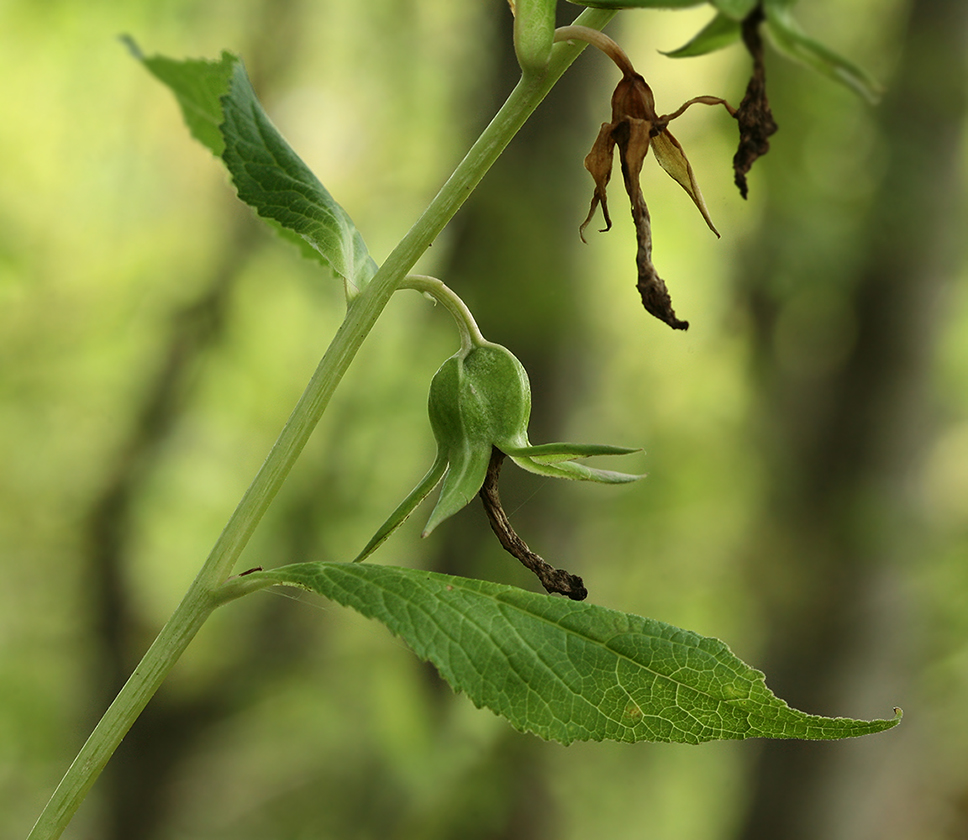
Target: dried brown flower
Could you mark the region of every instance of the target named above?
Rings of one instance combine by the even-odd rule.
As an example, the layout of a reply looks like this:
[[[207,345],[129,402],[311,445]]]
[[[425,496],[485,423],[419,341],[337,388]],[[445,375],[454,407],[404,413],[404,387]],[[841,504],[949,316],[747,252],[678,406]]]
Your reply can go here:
[[[624,74],[611,98],[612,114],[611,122],[603,124],[596,140],[584,163],[596,183],[589,213],[579,229],[582,237],[597,208],[601,206],[607,232],[611,227],[606,190],[611,174],[614,151],[617,145],[626,192],[629,197],[638,246],[636,259],[638,274],[637,286],[646,310],[675,329],[688,329],[688,322],[677,319],[666,285],[653,265],[650,215],[640,185],[640,171],[650,147],[663,169],[681,185],[693,200],[710,229],[719,236],[711,220],[691,166],[681,146],[668,129],[668,124],[694,104],[722,105],[733,115],[735,111],[720,97],[702,96],[691,99],[670,115],[656,115],[653,92],[641,75],[635,72],[628,57],[614,41],[596,30],[571,25],[558,30],[556,40],[580,39],[597,46],[609,55]]]

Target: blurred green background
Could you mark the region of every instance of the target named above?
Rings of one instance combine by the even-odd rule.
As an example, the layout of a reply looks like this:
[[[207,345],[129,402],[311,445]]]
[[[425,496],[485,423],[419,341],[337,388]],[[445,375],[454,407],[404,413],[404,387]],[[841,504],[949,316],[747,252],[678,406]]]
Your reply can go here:
[[[723,638],[793,706],[831,716],[888,717],[894,704],[906,710],[899,730],[844,743],[749,742],[702,745],[543,744],[453,693],[382,627],[318,599],[265,591],[225,608],[210,621],[127,739],[65,836],[108,840],[198,838],[719,838],[932,839],[968,837],[968,295],[965,114],[968,5],[961,0],[803,0],[797,14],[807,30],[871,70],[888,88],[879,108],[770,52],[766,71],[779,132],[751,175],[748,203],[731,184],[735,126],[721,109],[693,108],[675,124],[723,238],[716,241],[683,191],[647,159],[642,184],[653,216],[656,262],[690,331],[676,334],[641,311],[634,285],[634,237],[619,180],[612,188],[612,233],[577,238],[593,187],[581,161],[594,140],[618,74],[600,54],[583,54],[417,268],[449,282],[469,303],[487,336],[512,348],[530,370],[535,400],[532,441],[570,439],[644,446],[627,466],[650,477],[626,488],[566,484],[504,470],[501,493],[520,534],[545,558],[584,577],[594,602]],[[235,198],[222,167],[186,133],[173,98],[133,60],[115,36],[130,33],[148,54],[215,58],[223,47],[241,53],[272,120],[356,221],[379,262],[413,222],[515,81],[505,0],[94,0],[90,2],[2,0],[0,7],[0,701],[0,836],[23,837],[94,722],[180,597],[275,438],[342,316],[341,288],[268,233]],[[240,567],[351,558],[430,464],[434,449],[424,410],[429,377],[457,345],[450,319],[414,293],[400,293],[382,317],[287,485],[247,549]],[[653,86],[661,113],[700,93],[742,99],[750,61],[739,47],[696,60],[665,59],[711,17],[711,12],[625,12],[609,27]],[[494,541],[473,505],[421,542],[422,509],[373,559],[535,586]]]

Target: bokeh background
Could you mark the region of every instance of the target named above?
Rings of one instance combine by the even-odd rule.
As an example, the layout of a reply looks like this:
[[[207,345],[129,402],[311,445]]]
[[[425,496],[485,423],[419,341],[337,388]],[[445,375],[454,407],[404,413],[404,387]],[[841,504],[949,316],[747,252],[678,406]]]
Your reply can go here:
[[[716,241],[682,190],[647,159],[642,184],[653,215],[656,262],[690,331],[676,334],[641,311],[634,285],[634,236],[618,182],[612,191],[613,232],[578,241],[592,186],[583,165],[618,75],[601,55],[585,52],[417,268],[442,277],[468,301],[488,338],[511,346],[532,373],[535,406],[531,437],[643,445],[627,466],[649,478],[622,488],[548,482],[505,468],[501,491],[518,530],[541,555],[584,577],[594,602],[723,638],[791,704],[814,713],[872,718],[906,710],[900,729],[845,743],[744,742],[701,745],[544,744],[453,693],[382,626],[312,597],[264,591],[224,608],[209,622],[125,742],[65,836],[105,840],[251,838],[577,838],[945,840],[968,837],[968,228],[965,211],[968,8],[963,0],[803,0],[797,13],[804,28],[869,69],[888,89],[873,109],[842,87],[768,53],[768,85],[780,131],[752,173],[747,203],[731,184],[735,126],[721,109],[693,108],[675,124],[723,237]],[[127,32],[150,54],[215,58],[224,47],[241,54],[272,119],[356,221],[379,262],[411,224],[515,82],[505,0],[3,0],[0,4],[0,731],[0,836],[23,837],[93,724],[180,597],[275,438],[342,316],[340,286],[267,232],[235,198],[222,168],[184,129],[175,103],[115,38]],[[424,405],[432,372],[457,346],[449,318],[409,291],[392,301],[239,566],[350,559],[426,469],[434,453]],[[609,27],[653,86],[661,113],[700,93],[741,99],[750,61],[739,47],[696,60],[666,59],[711,17],[706,9],[625,12]],[[484,517],[472,506],[421,542],[419,513],[373,559],[534,586],[492,540]]]

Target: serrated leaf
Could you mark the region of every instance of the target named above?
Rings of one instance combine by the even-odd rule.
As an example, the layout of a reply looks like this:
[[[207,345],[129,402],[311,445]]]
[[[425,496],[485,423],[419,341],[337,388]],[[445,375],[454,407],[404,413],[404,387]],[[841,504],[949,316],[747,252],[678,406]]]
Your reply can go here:
[[[122,40],[137,59],[160,81],[171,89],[177,100],[190,133],[216,156],[220,156],[226,146],[219,128],[223,120],[221,98],[228,90],[231,77],[238,58],[224,50],[219,61],[189,59],[185,60],[175,60],[161,56],[145,57],[133,39],[125,35]]]
[[[378,620],[407,642],[419,658],[431,661],[454,689],[465,693],[479,707],[488,707],[519,729],[565,744],[578,740],[654,741],[692,743],[724,739],[767,738],[840,739],[887,730],[901,719],[867,721],[811,715],[793,709],[766,688],[764,675],[736,658],[723,642],[649,619],[582,602],[524,591],[510,586],[411,569],[356,564],[306,563],[251,574],[251,578],[306,588]]]
[[[684,46],[670,52],[663,53],[669,57],[680,58],[701,56],[729,46],[739,40],[741,36],[741,26],[740,22],[723,13],[719,13],[716,17]]]
[[[221,129],[225,144],[223,157],[242,200],[254,208],[259,215],[272,220],[303,238],[353,291],[362,289],[377,269],[359,232],[346,212],[334,199],[273,125],[258,101],[242,64],[238,61],[234,66],[228,93],[222,97],[224,120]]]
[[[878,82],[860,67],[805,34],[789,12],[789,4],[785,2],[766,3],[766,28],[776,49],[785,55],[844,85],[872,104],[877,104],[882,93],[882,89]]]
[[[224,51],[219,61],[195,60],[174,60],[161,56],[145,57],[131,37],[121,39],[144,66],[174,92],[192,136],[225,161],[242,199],[256,210],[282,238],[295,244],[303,254],[330,268],[345,281],[350,297],[367,283],[377,268],[352,220],[281,136],[258,103],[239,57]]]

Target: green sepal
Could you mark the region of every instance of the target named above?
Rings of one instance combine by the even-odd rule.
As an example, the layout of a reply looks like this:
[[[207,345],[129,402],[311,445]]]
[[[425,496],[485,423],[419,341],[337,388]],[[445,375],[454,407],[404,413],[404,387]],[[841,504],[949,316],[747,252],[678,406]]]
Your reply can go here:
[[[481,424],[487,431],[488,442],[503,448],[502,443],[513,445],[526,442],[531,410],[530,382],[522,364],[506,347],[488,342],[471,350],[463,361],[463,376],[462,387],[465,399],[479,406],[482,413]]]
[[[664,53],[667,57],[680,58],[701,56],[729,46],[741,39],[742,30],[741,23],[721,11],[715,18],[685,45],[675,50]]]
[[[641,451],[641,448],[631,448],[598,444],[556,443],[513,447],[499,447],[507,454],[513,457],[527,456],[542,463],[552,463],[580,458],[599,456],[632,454]]]
[[[439,446],[446,450],[452,447],[462,448],[468,439],[500,446],[505,441],[513,444],[525,441],[531,406],[530,387],[524,367],[507,349],[499,345],[489,343],[472,347],[466,354],[458,353],[446,360],[440,367],[432,380],[428,402],[430,422]]]
[[[441,488],[439,499],[430,516],[421,536],[426,537],[442,522],[462,509],[473,500],[483,485],[491,455],[491,445],[473,445],[469,442],[467,447],[449,450],[449,464]]]
[[[517,358],[503,346],[481,340],[445,360],[433,377],[428,398],[428,414],[438,448],[437,460],[429,473],[379,529],[357,560],[364,559],[403,522],[443,475],[439,498],[422,533],[425,538],[442,522],[462,509],[473,500],[483,485],[494,446],[507,455],[525,470],[548,477],[613,484],[635,481],[642,476],[597,469],[576,463],[574,459],[596,456],[629,454],[639,450],[626,447],[596,444],[556,443],[533,446],[529,443],[527,431],[531,407],[530,386],[526,371]]]
[[[790,14],[788,2],[765,2],[766,29],[775,48],[787,57],[803,64],[825,76],[844,85],[870,103],[877,104],[883,92],[881,85],[862,68],[805,34]]]
[[[512,460],[521,468],[536,474],[551,477],[572,480],[582,480],[608,484],[621,484],[633,482],[644,476],[597,469],[570,460],[551,463],[528,457],[511,455]]]
[[[452,356],[443,363],[432,380],[428,402],[428,413],[439,451],[449,462],[439,498],[422,535],[427,536],[443,521],[465,507],[482,488],[493,445],[525,443],[531,407],[529,382],[523,366],[505,347],[487,342]]]
[[[393,512],[370,540],[353,562],[362,562],[374,551],[395,531],[401,526],[417,507],[439,483],[444,474],[447,467],[446,459],[439,451],[431,468],[424,477]]]

